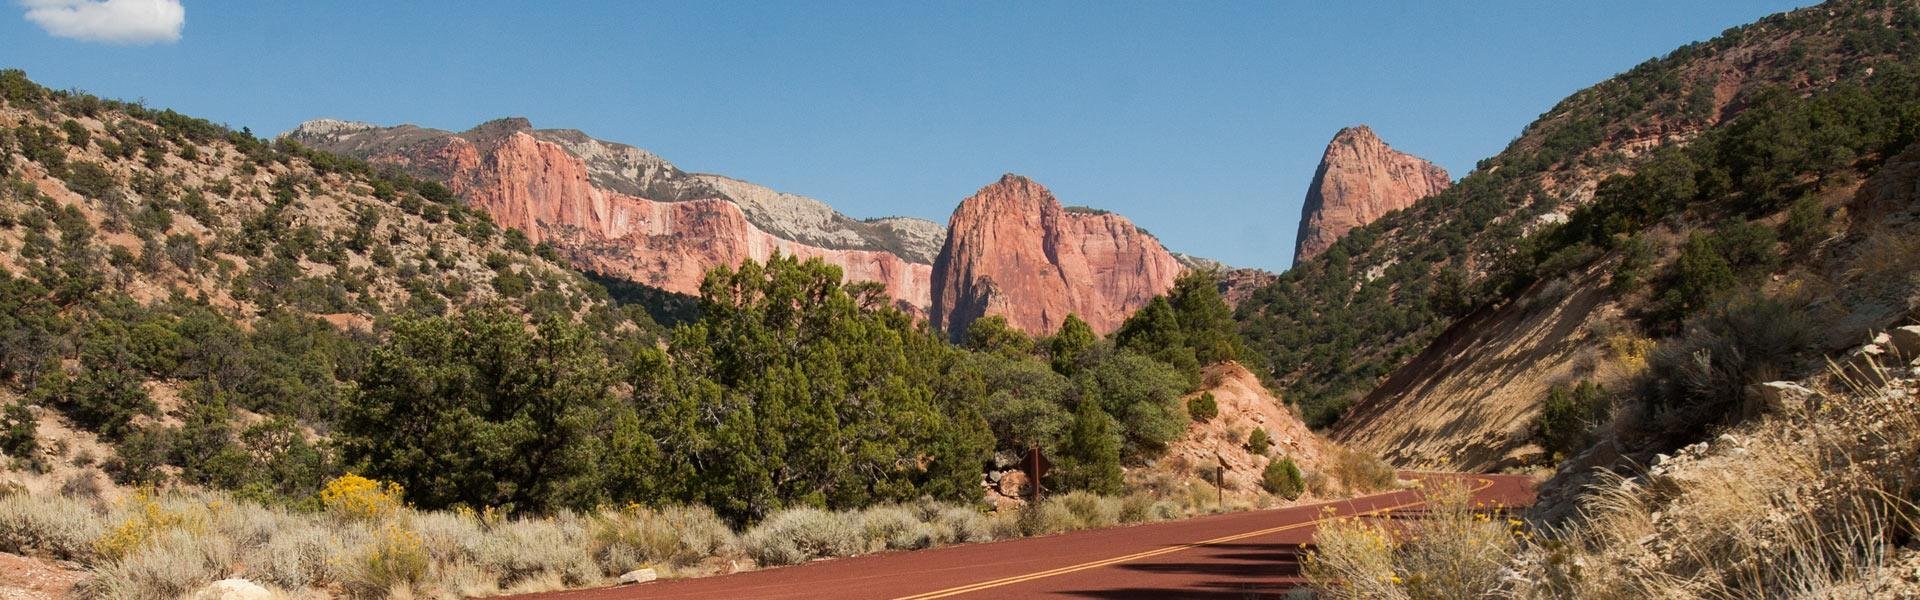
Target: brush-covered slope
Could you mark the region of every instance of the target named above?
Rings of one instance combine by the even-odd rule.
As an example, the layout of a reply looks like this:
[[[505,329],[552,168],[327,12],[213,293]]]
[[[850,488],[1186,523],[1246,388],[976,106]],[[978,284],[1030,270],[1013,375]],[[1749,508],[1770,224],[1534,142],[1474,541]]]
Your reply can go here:
[[[1623,174],[1603,179],[1563,223],[1545,222],[1506,258],[1495,277],[1505,282],[1492,301],[1458,322],[1361,400],[1333,432],[1336,438],[1372,447],[1403,463],[1493,468],[1571,457],[1594,443],[1639,462],[1760,412],[1749,387],[1765,378],[1804,376],[1824,364],[1823,356],[1879,329],[1900,324],[1920,302],[1919,263],[1892,259],[1919,243],[1912,212],[1912,156],[1920,83],[1911,49],[1861,68],[1858,77],[1806,88],[1768,87],[1741,94],[1739,112],[1682,140],[1651,148]],[[1821,30],[1851,41],[1836,48],[1866,48],[1860,35],[1914,36],[1915,21],[1896,20],[1846,34],[1871,7],[1837,5],[1793,18],[1818,18],[1823,26],[1788,21],[1782,32]]]
[[[401,168],[413,174],[442,182],[470,204],[537,242],[548,243],[577,267],[682,294],[696,294],[703,275],[714,267],[765,260],[774,253],[820,259],[842,268],[849,280],[882,282],[891,296],[918,313],[928,307],[931,265],[945,232],[937,223],[909,218],[854,220],[813,199],[722,176],[686,173],[658,156],[636,147],[598,140],[576,130],[536,129],[523,117],[493,120],[461,133],[407,126],[385,127],[327,119],[306,122],[285,137],[311,146]]]
[[[248,424],[260,457],[327,460],[300,441],[332,418],[391,316],[460,313],[485,305],[520,318],[627,322],[605,302],[605,292],[489,218],[462,205],[440,184],[375,171],[362,163],[267,141],[177,113],[42,88],[19,71],[0,71],[0,404],[9,405],[7,423],[58,441],[39,452],[6,450],[38,471],[63,465],[103,465],[124,482],[153,481],[169,470],[168,441],[178,425],[225,428],[233,420]],[[307,494],[322,466],[304,475],[246,468],[252,461],[181,454],[175,462],[193,465],[224,464],[268,493]],[[211,474],[197,470],[180,476],[205,483]],[[240,430],[218,429],[219,435],[236,440]]]
[[[1867,80],[1915,54],[1920,24],[1909,4],[1875,2],[1836,2],[1773,16],[1708,41],[1689,45],[1566,98],[1526,128],[1516,140],[1451,188],[1381,220],[1353,230],[1318,257],[1298,265],[1238,307],[1237,316],[1255,354],[1266,358],[1265,371],[1318,427],[1328,425],[1457,322],[1485,306],[1501,304],[1559,264],[1540,264],[1538,233],[1591,202],[1602,179],[1643,167],[1658,148],[1684,143],[1723,125],[1773,95],[1801,96]],[[1708,173],[1706,183],[1744,175]],[[1775,158],[1754,155],[1742,160],[1778,162]]]

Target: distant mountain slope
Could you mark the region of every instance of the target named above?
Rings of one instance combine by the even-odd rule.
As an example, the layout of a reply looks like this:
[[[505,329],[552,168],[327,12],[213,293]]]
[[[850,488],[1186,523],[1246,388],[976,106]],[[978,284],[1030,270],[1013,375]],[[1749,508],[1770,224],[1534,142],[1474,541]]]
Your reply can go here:
[[[400,167],[412,173],[446,182],[451,189],[507,226],[522,230],[535,241],[548,242],[577,266],[683,294],[695,293],[707,269],[763,259],[774,253],[820,258],[843,269],[849,279],[882,282],[893,297],[919,313],[928,306],[931,264],[945,232],[937,223],[896,217],[862,222],[842,215],[819,201],[723,176],[685,173],[657,156],[634,147],[597,140],[575,130],[534,129],[524,118],[494,120],[459,134],[411,126],[383,127],[333,120],[309,121],[285,137],[314,147]]]
[[[1877,68],[1915,57],[1920,21],[1910,4],[1860,1],[1830,3],[1765,18],[1706,42],[1691,44],[1568,97],[1525,129],[1502,153],[1486,160],[1452,188],[1349,233],[1316,258],[1299,264],[1238,307],[1237,315],[1254,353],[1266,359],[1265,374],[1282,386],[1314,425],[1325,426],[1459,319],[1488,302],[1500,301],[1528,285],[1536,271],[1533,235],[1592,201],[1597,184],[1608,176],[1633,170],[1660,147],[1684,143],[1742,113],[1766,89],[1805,94],[1868,78]]]

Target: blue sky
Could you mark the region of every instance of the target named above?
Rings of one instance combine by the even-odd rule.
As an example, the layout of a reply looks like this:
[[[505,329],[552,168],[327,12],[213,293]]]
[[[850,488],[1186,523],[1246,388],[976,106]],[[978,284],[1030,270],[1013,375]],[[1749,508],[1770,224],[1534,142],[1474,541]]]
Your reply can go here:
[[[1806,2],[1767,0],[1557,2],[953,3],[377,2],[187,1],[183,27],[143,32],[139,22],[93,36],[31,9],[87,10],[91,0],[23,0],[0,16],[0,66],[23,68],[41,84],[148,102],[269,135],[312,117],[330,117],[461,130],[498,116],[528,116],[537,127],[570,128],[652,150],[688,170],[720,173],[823,199],[856,218],[906,214],[943,222],[959,200],[1008,171],[1027,175],[1050,187],[1064,201],[1122,212],[1178,251],[1279,271],[1289,264],[1301,201],[1321,151],[1339,127],[1366,122],[1394,147],[1435,160],[1458,177],[1505,145],[1523,126],[1564,96],[1680,45]],[[174,0],[111,0],[119,6],[175,4]]]

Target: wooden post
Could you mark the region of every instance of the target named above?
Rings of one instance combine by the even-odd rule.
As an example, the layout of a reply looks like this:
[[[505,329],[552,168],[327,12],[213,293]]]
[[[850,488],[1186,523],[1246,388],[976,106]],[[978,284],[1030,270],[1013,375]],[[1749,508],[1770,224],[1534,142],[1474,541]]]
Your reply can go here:
[[[1216,489],[1217,493],[1216,502],[1216,507],[1224,507],[1224,502],[1223,498],[1224,494],[1224,484],[1223,480],[1224,474],[1224,468],[1223,463],[1216,463]]]

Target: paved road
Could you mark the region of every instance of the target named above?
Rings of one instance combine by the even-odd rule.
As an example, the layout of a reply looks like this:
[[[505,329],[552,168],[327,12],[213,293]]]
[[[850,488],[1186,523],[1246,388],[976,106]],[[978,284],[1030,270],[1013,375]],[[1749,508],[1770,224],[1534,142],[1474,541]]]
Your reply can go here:
[[[1075,598],[1102,599],[1162,598],[1239,599],[1283,597],[1302,584],[1298,563],[1318,521],[1331,517],[1322,511],[1332,505],[1335,517],[1419,510],[1419,494],[1403,491],[1335,502],[981,544],[959,545],[929,550],[880,554],[705,578],[661,581],[641,585],[528,596],[545,600],[710,599],[750,598],[931,600],[937,598]],[[1525,506],[1533,500],[1532,482],[1524,476],[1468,475],[1478,501],[1500,506]]]

